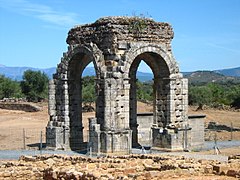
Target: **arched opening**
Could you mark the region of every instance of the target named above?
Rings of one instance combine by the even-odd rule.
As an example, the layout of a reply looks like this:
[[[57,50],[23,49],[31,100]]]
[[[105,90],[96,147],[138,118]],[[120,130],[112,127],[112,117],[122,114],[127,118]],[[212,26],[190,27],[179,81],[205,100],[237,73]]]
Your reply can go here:
[[[143,61],[145,60],[141,60],[138,69],[137,67],[136,78],[136,87],[137,105],[137,114],[142,113],[153,112],[153,74],[152,69]]]
[[[145,52],[138,55],[134,60],[131,65],[129,73],[130,83],[130,98],[129,103],[130,111],[130,127],[133,133],[132,136],[132,143],[133,147],[146,146],[152,146],[152,135],[151,128],[155,126],[156,127],[160,127],[165,128],[168,123],[167,120],[168,113],[167,108],[168,110],[167,103],[167,97],[169,93],[169,76],[170,74],[169,69],[165,61],[159,54],[150,52]],[[152,84],[153,98],[152,107],[153,113],[144,113],[138,115],[137,110],[137,78],[136,73],[137,75],[137,70],[142,60],[149,66],[153,73],[153,86]]]
[[[94,112],[89,113],[85,114],[86,107],[83,108],[84,103],[86,105],[88,101],[93,101],[98,98],[91,97],[93,92],[96,97],[95,88],[96,83],[94,81],[96,80],[91,77],[86,78],[83,77],[83,73],[86,68],[90,66],[94,65],[91,69],[95,71],[95,77],[97,73],[96,70],[93,57],[85,53],[76,53],[71,59],[69,63],[69,67],[68,71],[69,81],[68,79],[69,84],[68,88],[69,100],[69,126],[70,130],[69,141],[69,145],[72,150],[83,150],[87,148],[88,136],[88,118],[95,116]],[[84,88],[90,88],[90,83],[94,83],[94,90],[85,91],[87,90]],[[91,94],[84,94],[88,92]],[[91,104],[94,102],[90,103]]]

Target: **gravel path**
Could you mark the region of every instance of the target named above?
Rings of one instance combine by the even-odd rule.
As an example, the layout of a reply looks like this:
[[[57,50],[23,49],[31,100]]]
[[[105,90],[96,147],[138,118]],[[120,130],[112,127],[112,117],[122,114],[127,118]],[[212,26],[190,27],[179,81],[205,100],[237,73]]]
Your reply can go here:
[[[1,151],[0,152],[0,160],[14,160],[19,159],[20,156],[25,155],[31,155],[31,156],[43,154],[55,154],[74,155],[85,155],[87,154],[70,151],[63,151],[57,150],[59,151],[45,150],[40,151],[38,150],[3,150]],[[196,154],[185,152],[168,152],[154,151],[138,149],[132,149],[132,153],[137,154],[149,153],[156,154],[163,154],[174,155],[183,156],[191,158],[202,159],[207,159],[223,161],[227,161],[228,157],[227,156],[219,155],[206,155]],[[221,141],[217,142],[217,146],[220,150],[224,148],[226,148],[240,146],[240,141]],[[205,142],[205,144],[202,150],[212,150],[215,144],[214,142]]]

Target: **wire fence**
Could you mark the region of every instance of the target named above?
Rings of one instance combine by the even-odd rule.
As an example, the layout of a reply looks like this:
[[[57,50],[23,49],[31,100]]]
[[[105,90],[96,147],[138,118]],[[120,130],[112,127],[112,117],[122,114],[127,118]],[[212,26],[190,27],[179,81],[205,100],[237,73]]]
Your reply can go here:
[[[46,132],[45,128],[38,129],[30,128],[13,128],[9,127],[7,128],[0,128],[0,150],[39,150],[45,147],[46,145]],[[232,128],[230,130],[214,129],[205,129],[205,141],[224,141],[239,140],[240,134],[240,129]],[[89,132],[86,129],[83,134],[84,140],[84,142],[88,142],[89,137],[88,136]]]
[[[15,128],[4,128],[6,129],[1,129],[0,134],[0,150],[21,150],[19,149],[26,150],[38,150],[44,147],[46,142],[45,133],[45,128],[43,129],[20,128],[17,129]]]

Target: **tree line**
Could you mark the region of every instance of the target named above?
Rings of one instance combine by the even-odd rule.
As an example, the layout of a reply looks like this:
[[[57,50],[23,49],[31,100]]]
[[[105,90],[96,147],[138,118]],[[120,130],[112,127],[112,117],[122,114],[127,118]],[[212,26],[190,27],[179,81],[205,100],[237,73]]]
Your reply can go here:
[[[224,105],[229,106],[235,108],[240,108],[240,85],[239,83],[235,83],[232,81],[227,81],[223,82],[218,82],[196,83],[189,83],[188,95],[189,105],[194,105],[198,106],[198,109],[202,109],[204,105],[206,105],[212,107],[218,107]],[[151,81],[149,82],[142,82],[138,81],[137,84],[138,89],[137,92],[137,99],[140,101],[146,102],[150,101],[150,103],[153,99],[153,91],[152,87],[153,83]]]
[[[189,83],[189,105],[196,105],[201,108],[203,105],[207,105],[213,107],[220,105],[226,105],[237,108],[240,108],[240,84],[230,81],[225,82],[220,82],[198,83]],[[33,101],[35,102],[40,101],[43,99],[47,99],[48,93],[48,79],[47,75],[39,71],[26,70],[23,76],[23,80],[19,82],[3,76],[4,75],[0,75],[0,99],[13,97],[18,98],[25,98],[29,101]],[[95,83],[94,76],[87,76],[82,78],[82,98],[85,105],[90,105],[96,100],[95,87]],[[137,100],[144,102],[153,102],[153,85],[152,81],[147,82],[143,82],[137,81]]]
[[[189,105],[196,105],[200,109],[205,105],[212,107],[218,107],[222,105],[226,105],[235,108],[240,108],[240,85],[238,82],[228,81],[224,81],[222,82],[217,82],[195,83],[189,83],[189,91],[188,93]],[[153,102],[154,97],[153,96],[153,81],[144,82],[138,81],[136,82],[137,90],[136,95],[138,101],[147,102]],[[83,78],[83,92],[82,90],[83,98],[83,102],[87,103],[94,102],[96,98],[95,95],[94,77],[88,76]]]
[[[6,77],[4,75],[0,75],[0,99],[7,98],[26,98],[26,100],[33,102],[38,102],[44,99],[47,99],[48,95],[48,82],[49,80],[46,74],[41,72],[42,71],[36,71],[28,70],[24,72],[23,76],[22,81],[16,81]]]

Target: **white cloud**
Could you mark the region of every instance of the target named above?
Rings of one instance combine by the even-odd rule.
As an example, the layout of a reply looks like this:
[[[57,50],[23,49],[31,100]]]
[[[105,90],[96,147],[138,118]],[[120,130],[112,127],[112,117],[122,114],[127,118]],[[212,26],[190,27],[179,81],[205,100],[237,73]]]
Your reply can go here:
[[[77,22],[76,20],[77,14],[73,13],[66,12],[62,12],[55,10],[51,7],[46,5],[30,2],[26,0],[0,0],[0,7],[13,11],[17,13],[22,14],[29,16],[32,16],[46,22],[60,26],[62,26],[66,27],[75,25]]]
[[[205,43],[208,45],[211,47],[212,47],[225,50],[230,51],[236,53],[240,53],[240,50],[234,48],[228,47],[214,43]]]

